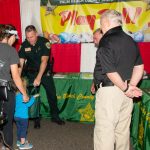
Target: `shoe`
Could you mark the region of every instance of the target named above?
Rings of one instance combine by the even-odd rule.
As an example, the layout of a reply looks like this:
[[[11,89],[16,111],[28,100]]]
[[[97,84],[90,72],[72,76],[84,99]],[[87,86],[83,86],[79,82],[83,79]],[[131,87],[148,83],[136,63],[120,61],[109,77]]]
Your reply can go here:
[[[34,121],[34,128],[36,129],[40,129],[41,125],[40,127],[40,119],[38,118],[37,117]]]
[[[16,144],[18,148],[21,144],[20,141],[17,140]]]
[[[33,145],[27,142],[23,143],[25,144],[20,144],[19,149],[24,149],[22,150],[26,149],[30,149],[33,148]]]
[[[66,123],[64,121],[59,118],[52,118],[51,121],[57,123],[59,125],[64,125]]]
[[[40,129],[41,125],[40,127],[40,124],[34,124],[34,128],[36,129]]]

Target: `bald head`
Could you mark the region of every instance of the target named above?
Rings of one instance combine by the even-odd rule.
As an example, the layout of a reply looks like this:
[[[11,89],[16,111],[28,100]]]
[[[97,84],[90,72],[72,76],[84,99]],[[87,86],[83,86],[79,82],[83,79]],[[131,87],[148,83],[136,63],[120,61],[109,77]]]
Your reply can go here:
[[[108,30],[110,30],[112,28],[119,26],[123,25],[122,24],[122,17],[121,13],[117,12],[119,11],[113,10],[108,10],[106,11],[102,14],[100,20],[101,28],[103,32],[104,35]]]

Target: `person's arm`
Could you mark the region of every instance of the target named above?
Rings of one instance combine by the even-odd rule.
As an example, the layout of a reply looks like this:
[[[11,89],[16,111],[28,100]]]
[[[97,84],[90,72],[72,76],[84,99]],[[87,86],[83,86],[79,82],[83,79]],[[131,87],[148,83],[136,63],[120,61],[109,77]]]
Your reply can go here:
[[[94,94],[95,94],[95,86],[94,82],[92,82],[91,89],[91,93]]]
[[[20,58],[19,62],[20,60],[19,67],[19,71],[20,77],[23,69],[23,67],[25,60],[24,58]]]
[[[139,89],[135,89],[135,88],[141,79],[143,75],[144,69],[144,65],[142,64],[140,65],[134,66],[132,74],[131,79],[128,86],[129,87],[127,91],[124,93],[129,97],[131,97],[133,95],[136,97],[142,96],[142,91],[138,88]]]
[[[130,84],[134,86],[138,86],[137,85],[142,78],[144,71],[144,66],[142,63],[141,65],[135,66],[134,66],[132,74],[130,81],[129,85]]]
[[[125,92],[125,94],[129,97],[133,98],[134,97],[138,97],[142,95],[142,91],[134,85],[128,84],[127,81],[125,82],[121,79],[120,75],[116,72],[112,72],[114,73],[107,73],[108,78],[118,87],[124,92]]]
[[[30,97],[32,98],[28,101],[30,102],[25,103],[27,107],[28,107],[32,106],[35,101],[35,98],[34,97]]]
[[[23,84],[19,74],[18,64],[13,64],[10,66],[13,80],[15,83],[17,87],[22,94],[23,96],[24,102],[26,102],[30,99],[29,98],[24,87],[23,88]]]
[[[41,61],[40,67],[37,77],[35,79],[33,84],[35,85],[33,86],[39,86],[41,81],[41,79],[44,73],[47,66],[48,61],[49,57],[50,56],[42,56]]]
[[[108,73],[106,74],[109,79],[118,87],[123,91],[127,88],[127,83],[125,83],[117,72],[111,72],[113,73]]]

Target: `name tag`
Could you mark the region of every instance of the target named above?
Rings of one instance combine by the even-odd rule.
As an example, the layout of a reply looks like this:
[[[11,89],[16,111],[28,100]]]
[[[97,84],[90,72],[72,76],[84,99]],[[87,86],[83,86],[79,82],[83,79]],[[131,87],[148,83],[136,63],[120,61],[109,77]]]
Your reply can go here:
[[[29,48],[25,48],[25,52],[27,52],[31,51],[31,50],[30,46]]]

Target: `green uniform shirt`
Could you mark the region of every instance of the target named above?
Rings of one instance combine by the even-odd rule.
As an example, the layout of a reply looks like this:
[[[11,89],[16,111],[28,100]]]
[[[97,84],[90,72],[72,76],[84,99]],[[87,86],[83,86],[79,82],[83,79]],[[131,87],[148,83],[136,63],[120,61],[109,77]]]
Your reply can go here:
[[[39,36],[37,41],[35,45],[34,46],[32,45],[26,40],[23,42],[19,51],[19,57],[24,59],[27,60],[26,64],[27,68],[31,68],[37,70],[39,70],[41,62],[41,57],[44,56],[50,56],[50,44],[48,40],[46,38],[42,37]],[[49,69],[50,69],[49,66],[49,60],[48,63],[46,70]]]

